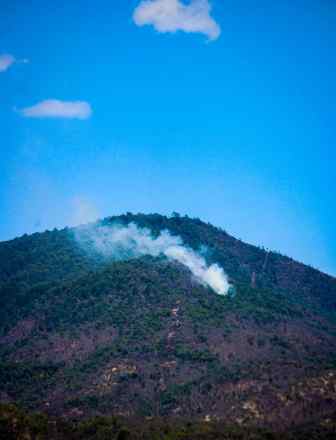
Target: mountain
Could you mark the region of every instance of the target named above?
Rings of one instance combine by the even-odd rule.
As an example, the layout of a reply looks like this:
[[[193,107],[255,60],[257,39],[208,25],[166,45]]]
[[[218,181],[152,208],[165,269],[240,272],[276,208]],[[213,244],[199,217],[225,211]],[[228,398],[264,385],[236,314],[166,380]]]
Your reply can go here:
[[[91,225],[28,235],[0,244],[0,402],[17,404],[24,408],[68,419],[84,419],[92,416],[113,414],[135,420],[155,417],[222,422],[235,425],[260,427],[274,430],[291,429],[308,424],[325,428],[335,428],[336,410],[336,279],[278,253],[252,246],[234,238],[222,230],[204,222],[175,214],[171,217],[128,213],[117,217],[110,217]]]

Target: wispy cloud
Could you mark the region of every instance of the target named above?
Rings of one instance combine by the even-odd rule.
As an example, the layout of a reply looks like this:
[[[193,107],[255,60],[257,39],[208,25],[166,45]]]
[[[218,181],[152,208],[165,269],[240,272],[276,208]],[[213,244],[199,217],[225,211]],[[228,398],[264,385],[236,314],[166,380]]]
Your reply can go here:
[[[14,56],[9,54],[4,54],[0,55],[0,72],[3,72],[10,68],[16,61]]]
[[[76,226],[95,221],[99,218],[99,213],[97,208],[93,202],[85,197],[78,196],[72,199],[72,217],[70,220],[71,225]]]
[[[142,0],[133,13],[133,18],[136,25],[140,26],[149,25],[153,25],[156,30],[162,33],[182,31],[189,33],[201,33],[206,35],[210,40],[214,40],[218,38],[221,32],[220,25],[210,16],[211,6],[208,0],[191,0],[190,4],[185,4],[179,0]]]
[[[49,100],[42,101],[30,107],[25,108],[19,111],[24,117],[33,118],[56,118],[79,119],[87,119],[91,116],[92,110],[90,104],[84,101],[62,101],[54,99],[47,99]]]

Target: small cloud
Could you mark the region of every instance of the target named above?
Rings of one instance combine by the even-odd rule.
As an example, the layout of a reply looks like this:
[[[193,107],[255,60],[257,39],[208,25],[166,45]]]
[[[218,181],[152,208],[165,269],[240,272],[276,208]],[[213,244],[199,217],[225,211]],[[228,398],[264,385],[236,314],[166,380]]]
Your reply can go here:
[[[0,72],[3,72],[10,68],[16,61],[15,57],[13,55],[7,54],[2,54],[4,55],[0,55]]]
[[[25,64],[29,63],[29,60],[25,58],[23,59],[16,59],[13,55],[9,54],[2,54],[4,55],[0,55],[0,72],[3,72],[10,68],[13,64]]]
[[[57,118],[80,119],[84,120],[89,118],[92,114],[92,110],[90,104],[84,101],[62,101],[54,99],[49,99],[38,103],[33,106],[25,108],[19,111],[24,117],[33,118]]]
[[[210,16],[211,6],[208,0],[192,0],[187,5],[179,0],[143,0],[134,11],[133,16],[133,20],[137,26],[153,25],[156,30],[161,33],[174,33],[180,30],[189,33],[201,33],[206,35],[210,40],[214,40],[218,38],[221,32],[220,25]]]

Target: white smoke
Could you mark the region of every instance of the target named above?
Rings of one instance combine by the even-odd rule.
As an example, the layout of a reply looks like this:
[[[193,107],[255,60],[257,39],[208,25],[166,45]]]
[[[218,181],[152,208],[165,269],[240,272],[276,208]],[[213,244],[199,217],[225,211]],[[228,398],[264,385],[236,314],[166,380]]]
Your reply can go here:
[[[90,248],[94,251],[106,257],[113,257],[119,259],[149,255],[155,257],[162,255],[166,256],[170,260],[176,261],[187,267],[198,281],[203,285],[212,288],[218,295],[227,295],[230,285],[226,275],[222,268],[216,264],[208,266],[204,258],[193,250],[184,245],[180,236],[173,236],[166,230],[162,231],[157,237],[153,237],[149,229],[143,228],[139,228],[135,223],[131,223],[126,226],[115,225],[109,226],[88,226],[77,229],[76,236],[80,244],[86,248]]]
[[[82,225],[86,223],[92,222],[96,221],[99,217],[99,213],[97,208],[93,202],[89,199],[85,197],[77,196],[71,200],[71,206],[72,210],[70,222],[69,223],[75,226]]]

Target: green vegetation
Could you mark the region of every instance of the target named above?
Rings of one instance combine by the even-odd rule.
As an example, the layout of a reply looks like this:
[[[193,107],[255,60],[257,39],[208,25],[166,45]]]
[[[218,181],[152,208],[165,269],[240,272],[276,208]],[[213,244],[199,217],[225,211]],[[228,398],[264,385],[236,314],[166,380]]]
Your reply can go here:
[[[133,440],[228,440],[334,440],[335,426],[334,422],[328,427],[321,426],[315,427],[307,426],[287,432],[274,432],[267,430],[255,428],[247,428],[225,424],[218,422],[183,422],[175,420],[156,419],[142,422],[128,421],[115,417],[97,417],[78,423],[71,423],[58,419],[49,419],[43,414],[27,414],[12,405],[0,405],[0,439],[7,440],[15,440],[20,439],[33,440]]]
[[[108,218],[99,225],[136,223],[151,230],[154,236],[164,229],[181,237],[186,245],[202,252],[208,263],[219,263],[227,273],[232,287],[228,296],[220,296],[198,283],[184,266],[169,261],[162,256],[155,258],[148,256],[120,261],[86,252],[79,246],[71,229],[57,230],[26,236],[0,244],[0,396],[2,400],[16,402],[29,409],[47,408],[51,413],[70,418],[79,413],[84,417],[92,415],[129,414],[133,416],[181,416],[202,419],[207,415],[226,418],[229,423],[239,420],[248,423],[260,412],[260,425],[297,424],[297,419],[311,421],[311,413],[328,417],[335,406],[334,380],[336,343],[336,283],[335,279],[278,254],[251,246],[233,238],[224,231],[190,217],[131,214]],[[110,419],[96,419],[92,425],[76,425],[76,436],[81,428],[88,438],[106,438],[126,438],[133,429],[114,428]],[[192,431],[181,425],[172,427],[165,433],[159,429],[152,438],[188,438]],[[306,384],[294,396],[307,395],[308,405],[302,405],[302,397],[291,397],[293,417],[287,416],[285,400],[298,383]],[[204,424],[193,438],[228,438],[220,431],[206,431],[210,425]],[[259,438],[256,430],[248,437],[240,430],[231,432],[232,438]]]

